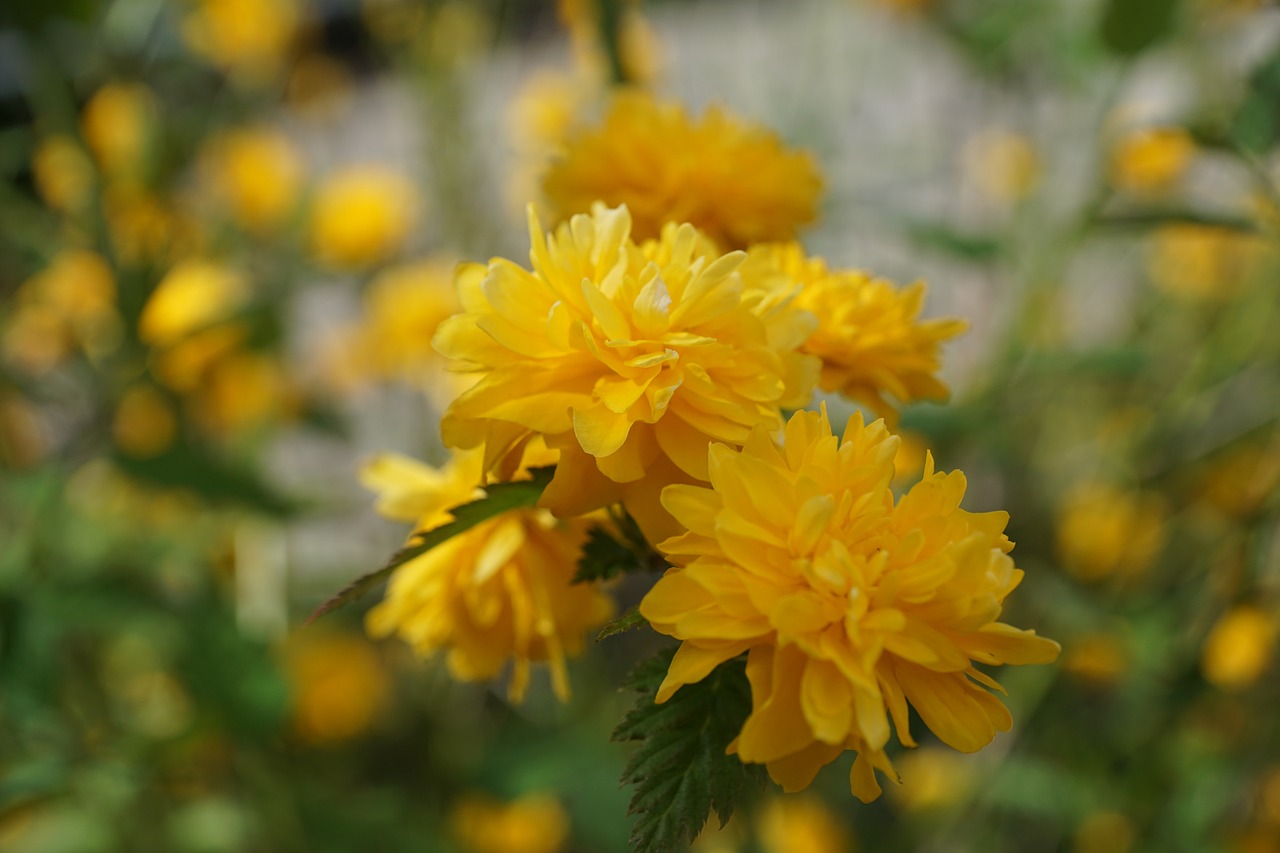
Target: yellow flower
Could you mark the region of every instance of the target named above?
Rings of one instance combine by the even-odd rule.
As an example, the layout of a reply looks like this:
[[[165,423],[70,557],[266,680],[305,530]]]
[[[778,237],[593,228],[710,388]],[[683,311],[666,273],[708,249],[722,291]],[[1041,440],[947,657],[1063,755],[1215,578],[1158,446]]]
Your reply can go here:
[[[274,419],[289,416],[296,408],[297,396],[278,360],[268,353],[252,351],[227,351],[210,362],[197,387],[196,405],[198,417],[214,432],[232,432],[257,426]]]
[[[113,421],[112,434],[118,447],[127,455],[139,458],[149,458],[161,454],[172,445],[177,429],[177,424],[173,409],[166,397],[155,388],[141,383],[131,388],[120,398]]]
[[[37,463],[47,454],[49,442],[48,429],[42,418],[38,409],[31,405],[20,395],[0,390],[0,465],[13,468],[23,468]]]
[[[507,111],[507,131],[512,151],[512,176],[508,183],[508,196],[520,210],[537,196],[541,174],[553,153],[566,139],[578,118],[599,94],[599,84],[580,75],[551,72],[539,72],[530,76],[515,93]]]
[[[926,290],[922,281],[904,289],[856,270],[831,271],[822,258],[808,258],[798,243],[761,245],[750,249],[747,269],[754,274],[750,277],[778,288],[799,287],[794,304],[818,317],[818,326],[801,349],[822,359],[820,386],[824,391],[838,391],[890,417],[897,413],[887,394],[903,405],[919,400],[945,400],[950,392],[936,376],[940,369],[940,344],[966,330],[965,322],[953,319],[920,320]]]
[[[277,131],[266,129],[241,129],[229,132],[212,140],[205,155],[205,177],[214,195],[242,227],[256,233],[267,232],[280,225],[293,212],[300,193],[303,176],[303,168],[300,155],[288,138]]]
[[[398,635],[425,657],[445,649],[449,673],[461,680],[486,680],[497,676],[510,658],[514,663],[507,694],[515,703],[523,700],[532,661],[549,661],[554,692],[563,701],[569,696],[565,657],[581,652],[584,633],[612,616],[613,602],[594,584],[570,584],[589,523],[583,518],[561,523],[544,510],[514,510],[480,524],[399,567],[390,580],[385,599],[369,612],[365,625],[372,636]],[[383,493],[378,509],[393,518],[416,521],[421,532],[451,520],[450,509],[477,498],[482,476],[482,456],[474,452],[459,455],[440,471],[402,457],[381,457],[364,470],[364,484]],[[537,464],[555,459],[544,450]]]
[[[321,262],[339,269],[355,269],[381,262],[399,250],[407,238],[413,224],[417,198],[412,184],[403,175],[379,166],[349,166],[328,177],[318,188],[311,217],[311,240],[314,251]]]
[[[1270,444],[1245,446],[1232,451],[1209,468],[1201,478],[1200,495],[1208,504],[1231,516],[1246,517],[1259,510],[1280,486],[1280,438],[1273,438]]]
[[[456,264],[444,258],[434,258],[387,269],[374,278],[364,293],[365,322],[355,347],[356,354],[367,369],[379,376],[409,379],[431,372],[427,369],[443,361],[430,344],[440,323],[460,308],[453,287],[453,275]]]
[[[1274,261],[1274,250],[1267,241],[1257,236],[1228,228],[1195,224],[1181,224],[1162,227],[1153,234],[1148,245],[1146,263],[1148,276],[1160,289],[1173,296],[1195,300],[1229,299],[1242,291],[1256,275],[1265,261]]]
[[[1143,574],[1164,546],[1166,509],[1158,495],[1127,491],[1101,484],[1085,484],[1069,493],[1058,513],[1056,536],[1058,555],[1069,572],[1086,581],[1096,581],[1112,576],[1133,577]]]
[[[243,277],[232,269],[216,262],[193,259],[179,262],[167,273],[152,293],[144,307],[139,320],[138,333],[142,342],[157,346],[168,346],[233,314],[247,298],[247,286]]]
[[[1111,811],[1098,811],[1089,815],[1077,828],[1072,849],[1077,853],[1128,853],[1133,847],[1137,838],[1137,833],[1132,821],[1122,813]]]
[[[390,678],[377,652],[359,636],[340,633],[324,633],[308,628],[292,637],[285,647],[285,671],[292,689],[292,714],[294,728],[305,741],[323,743],[348,739],[366,731],[385,705],[390,692]]]
[[[1111,180],[1115,187],[1141,193],[1152,193],[1167,190],[1182,178],[1196,151],[1195,143],[1187,131],[1179,127],[1153,127],[1130,132],[1116,143],[1111,153]]]
[[[854,848],[848,831],[816,797],[773,797],[768,802],[758,818],[759,836],[763,853],[848,853]]]
[[[501,803],[482,796],[464,796],[455,806],[450,819],[454,833],[464,849],[473,853],[556,853],[563,848],[568,836],[569,824],[567,816],[557,800],[546,794],[532,793],[524,795],[509,803]]]
[[[94,181],[94,172],[92,164],[79,145],[66,135],[53,135],[42,140],[37,146],[32,156],[31,169],[36,189],[47,205],[59,211],[73,213],[84,209],[89,201]]]
[[[984,193],[997,201],[1015,202],[1030,194],[1039,184],[1041,173],[1040,157],[1030,139],[1019,133],[1002,129],[991,129],[977,134],[964,146],[963,163],[967,177]]]
[[[781,407],[804,405],[811,395],[817,362],[795,352],[814,326],[812,315],[747,290],[740,272],[744,254],[719,255],[690,225],[668,225],[660,240],[639,246],[631,240],[629,211],[596,206],[592,215],[579,215],[545,237],[531,207],[532,272],[504,259],[460,267],[456,283],[466,312],[442,323],[434,341],[439,351],[484,375],[450,406],[441,428],[449,446],[486,445],[486,470],[506,471],[503,459],[519,449],[530,435],[541,434],[562,454],[542,504],[562,516],[576,515],[621,500],[653,541],[675,530],[657,498],[662,485],[707,480],[707,445],[714,440],[740,446],[754,426],[781,427]]]
[[[1270,665],[1277,637],[1277,621],[1263,610],[1252,606],[1238,606],[1222,616],[1212,628],[1203,646],[1201,664],[1205,679],[1218,686],[1229,689],[1238,689],[1250,686],[1257,681]]]
[[[971,760],[941,748],[927,746],[905,754],[898,760],[898,767],[903,778],[910,783],[890,789],[890,794],[906,811],[925,811],[947,807],[961,801],[973,784],[973,769]]]
[[[123,264],[133,265],[171,261],[174,257],[198,251],[202,243],[201,225],[168,202],[161,200],[138,184],[125,183],[110,185],[103,194],[104,215],[109,233],[118,258]]]
[[[1062,666],[1065,670],[1082,681],[1102,687],[1114,685],[1130,666],[1128,652],[1118,638],[1111,634],[1099,633],[1079,637],[1068,643]]]
[[[243,82],[254,83],[271,78],[280,68],[296,33],[299,21],[298,0],[199,0],[183,22],[182,35],[189,48]]]
[[[732,747],[744,763],[765,763],[771,777],[788,792],[807,788],[819,769],[849,748],[858,752],[850,777],[852,793],[867,802],[881,794],[872,767],[895,776],[884,750],[890,736],[890,717],[903,745],[915,746],[908,729],[908,702],[941,741],[965,753],[979,750],[1013,723],[1007,709],[988,689],[999,685],[974,665],[1049,663],[1058,655],[1057,643],[998,621],[1003,601],[1023,577],[1007,554],[1013,545],[1002,533],[1009,517],[1003,512],[971,513],[958,508],[967,484],[962,473],[937,473],[928,459],[922,480],[895,503],[890,487],[897,442],[879,421],[865,427],[860,418],[851,419],[840,442],[832,433],[825,409],[821,413],[797,412],[787,424],[782,449],[759,427],[741,451],[717,444],[710,447],[710,489],[676,484],[663,491],[663,503],[689,531],[658,545],[674,565],[644,598],[639,610],[655,629],[683,641],[656,698],[662,703],[684,684],[699,681],[720,663],[748,651],[746,669],[752,692],[752,711]]]
[[[49,265],[22,285],[15,300],[16,308],[5,323],[3,348],[9,360],[34,373],[41,373],[59,364],[79,345],[89,356],[96,358],[113,350],[118,344],[122,333],[120,320],[115,307],[116,285],[113,270],[99,254],[87,250],[65,249],[53,258]]]
[[[807,153],[788,150],[776,136],[762,127],[744,124],[721,109],[712,106],[699,122],[692,121],[679,104],[658,102],[646,93],[630,91],[617,94],[599,127],[582,129],[567,140],[563,153],[547,170],[542,187],[556,220],[589,211],[594,201],[629,207],[637,240],[657,237],[666,222],[691,223],[723,247],[742,248],[757,242],[791,240],[799,228],[815,219],[822,183],[812,158]]]
[[[136,178],[145,161],[156,120],[157,109],[153,93],[145,85],[114,83],[105,86],[96,92],[84,107],[81,118],[82,129],[86,143],[104,172],[113,177]]]

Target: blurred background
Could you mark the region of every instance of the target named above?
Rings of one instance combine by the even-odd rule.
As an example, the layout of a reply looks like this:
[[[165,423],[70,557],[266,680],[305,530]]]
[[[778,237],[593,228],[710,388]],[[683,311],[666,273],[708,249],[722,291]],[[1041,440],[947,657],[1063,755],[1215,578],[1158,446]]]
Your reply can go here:
[[[647,87],[697,113],[714,102],[813,153],[826,179],[821,218],[804,236],[812,253],[902,281],[929,281],[928,315],[964,317],[971,330],[946,350],[953,401],[904,411],[903,480],[919,474],[925,450],[970,476],[969,510],[1008,509],[1024,580],[1007,618],[1062,642],[1059,664],[1004,673],[1016,727],[977,756],[928,743],[895,756],[907,783],[868,807],[848,795],[848,756],[803,795],[759,800],[695,846],[704,853],[822,853],[826,851],[1280,851],[1280,683],[1273,659],[1280,630],[1280,311],[1280,8],[1246,0],[415,0],[4,0],[0,27],[0,849],[33,853],[411,850],[511,853],[626,850],[628,794],[616,785],[627,751],[607,738],[630,700],[616,691],[627,669],[662,642],[648,630],[604,640],[573,664],[574,700],[560,706],[540,673],[524,706],[507,705],[500,685],[460,684],[398,643],[363,636],[363,602],[302,629],[305,615],[349,579],[379,566],[407,531],[376,516],[357,476],[362,461],[386,449],[441,463],[438,416],[457,389],[428,345],[436,322],[455,310],[450,271],[460,259],[525,258],[524,207],[568,132],[597,118],[616,79]]]

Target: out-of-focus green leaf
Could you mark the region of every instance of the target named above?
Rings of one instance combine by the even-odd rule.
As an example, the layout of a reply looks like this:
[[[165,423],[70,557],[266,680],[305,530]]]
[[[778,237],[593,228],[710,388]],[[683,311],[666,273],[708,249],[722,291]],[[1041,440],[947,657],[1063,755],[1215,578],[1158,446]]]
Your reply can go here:
[[[1280,136],[1280,52],[1277,52],[1256,68],[1250,78],[1246,94],[1230,124],[1229,135],[1235,144],[1254,154],[1262,154],[1274,146]]]
[[[988,261],[998,256],[1002,249],[1001,242],[988,236],[962,233],[943,223],[921,222],[909,222],[904,224],[907,233],[914,242],[924,247],[939,250],[968,260],[980,262]]]
[[[1176,23],[1181,0],[1109,0],[1103,14],[1100,26],[1101,39],[1108,49],[1123,56],[1137,55],[1159,41],[1172,31]]]
[[[298,510],[297,504],[276,492],[255,472],[218,457],[210,452],[187,444],[178,444],[158,456],[141,459],[117,453],[116,464],[127,474],[152,485],[190,490],[212,503],[237,504],[274,516],[289,516]]]
[[[395,569],[470,528],[501,513],[514,509],[534,506],[554,474],[554,466],[530,469],[531,478],[527,480],[495,484],[487,487],[485,497],[449,510],[455,520],[431,530],[414,534],[410,543],[394,554],[382,568],[358,578],[318,607],[308,618],[308,623],[361,597],[386,580]]]
[[[622,783],[635,786],[628,813],[639,815],[630,837],[631,850],[641,853],[675,850],[698,836],[713,808],[724,827],[751,782],[763,783],[763,769],[758,765],[745,765],[734,755],[725,755],[726,746],[737,736],[751,708],[750,687],[745,674],[745,658],[725,662],[699,683],[684,686],[663,704],[655,704],[655,696],[675,653],[671,648],[640,664],[629,678],[626,687],[639,695],[633,708],[614,731],[611,738],[616,742],[639,741],[639,747],[623,771]]]

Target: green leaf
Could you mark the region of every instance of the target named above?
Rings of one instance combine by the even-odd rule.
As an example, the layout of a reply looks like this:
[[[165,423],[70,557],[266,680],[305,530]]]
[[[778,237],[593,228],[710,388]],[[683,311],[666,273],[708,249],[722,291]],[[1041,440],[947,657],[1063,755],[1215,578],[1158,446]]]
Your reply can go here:
[[[639,571],[658,571],[666,568],[668,564],[645,539],[637,524],[625,510],[611,511],[612,528],[597,524],[589,529],[587,540],[584,544],[573,583],[607,580],[620,574]]]
[[[454,520],[431,530],[414,534],[409,544],[395,553],[382,568],[359,577],[318,607],[306,620],[308,625],[322,616],[356,600],[385,581],[396,568],[480,523],[509,510],[535,506],[554,473],[554,466],[530,469],[531,479],[490,485],[485,489],[485,497],[449,510]]]
[[[743,764],[735,755],[725,755],[726,746],[737,736],[752,707],[744,657],[723,663],[702,681],[682,687],[665,704],[655,704],[655,696],[676,650],[669,649],[640,664],[629,678],[626,687],[640,694],[635,705],[611,735],[614,742],[638,741],[640,745],[623,771],[622,783],[635,786],[628,813],[639,815],[630,836],[630,848],[637,853],[673,850],[698,836],[714,808],[723,827],[748,790],[747,781],[763,784],[763,767]]]
[[[146,458],[135,458],[123,453],[115,454],[116,465],[126,474],[153,486],[191,490],[210,503],[244,506],[275,517],[291,517],[301,508],[300,502],[279,493],[254,470],[235,460],[223,457],[209,448],[180,441],[160,455]]]
[[[919,221],[904,221],[903,226],[911,239],[922,246],[957,256],[963,259],[975,262],[983,262],[990,261],[999,256],[1003,248],[999,241],[988,236],[964,233],[942,223]]]
[[[1232,119],[1228,133],[1231,141],[1252,154],[1261,155],[1268,151],[1280,137],[1280,52],[1277,52],[1260,64],[1250,76],[1248,88],[1242,102]]]
[[[648,624],[647,620],[640,614],[637,605],[630,608],[620,615],[603,626],[596,636],[596,643],[605,639],[628,631],[636,627]]]
[[[1100,32],[1103,43],[1112,51],[1123,56],[1135,56],[1150,47],[1171,32],[1176,24],[1180,0],[1110,0],[1102,17]]]

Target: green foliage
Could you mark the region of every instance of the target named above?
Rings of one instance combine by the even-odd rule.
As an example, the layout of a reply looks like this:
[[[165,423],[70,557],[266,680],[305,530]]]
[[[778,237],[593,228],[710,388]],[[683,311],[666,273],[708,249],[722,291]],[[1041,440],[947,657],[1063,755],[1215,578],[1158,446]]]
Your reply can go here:
[[[639,613],[638,606],[627,609],[624,613],[607,623],[596,635],[597,642],[626,632],[634,628],[649,624],[646,619]]]
[[[1258,67],[1251,75],[1244,98],[1231,122],[1230,136],[1233,141],[1248,152],[1259,154],[1266,152],[1280,139],[1280,52],[1277,52]]]
[[[360,598],[386,580],[396,568],[480,523],[509,510],[534,506],[554,474],[554,466],[530,469],[531,478],[527,480],[495,484],[486,488],[485,497],[449,510],[455,520],[431,530],[414,534],[410,543],[395,553],[382,568],[359,577],[322,604],[309,616],[308,623]]]
[[[1100,33],[1103,43],[1112,51],[1123,56],[1133,56],[1147,49],[1170,33],[1176,24],[1180,4],[1178,0],[1110,0],[1104,12],[1100,27]]]
[[[655,704],[655,696],[676,650],[669,649],[640,664],[627,680],[626,688],[639,694],[633,708],[614,731],[611,739],[620,742],[639,741],[639,747],[623,771],[622,783],[635,786],[628,813],[639,815],[630,837],[631,849],[637,853],[672,850],[698,836],[713,808],[723,826],[751,787],[748,782],[763,783],[764,775],[761,766],[744,764],[734,755],[725,755],[725,750],[741,729],[751,707],[750,687],[745,674],[745,659],[735,659],[720,665],[703,681],[683,687],[664,704]]]
[[[611,511],[612,526],[596,525],[589,530],[573,583],[606,580],[626,573],[664,568],[667,564],[645,539],[636,522],[623,510]]]

